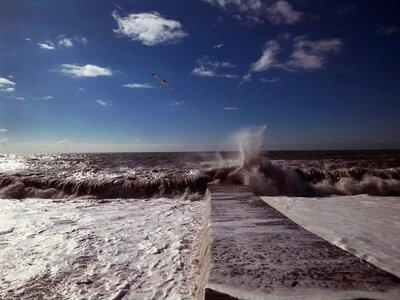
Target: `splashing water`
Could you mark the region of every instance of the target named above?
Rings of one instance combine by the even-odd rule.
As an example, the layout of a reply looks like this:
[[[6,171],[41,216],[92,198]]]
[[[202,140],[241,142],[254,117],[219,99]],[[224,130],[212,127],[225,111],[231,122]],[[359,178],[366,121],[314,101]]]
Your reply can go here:
[[[242,128],[236,135],[236,140],[239,146],[240,152],[241,163],[241,167],[247,168],[255,165],[259,165],[262,151],[262,147],[265,141],[265,137],[266,125],[262,126],[254,126]]]

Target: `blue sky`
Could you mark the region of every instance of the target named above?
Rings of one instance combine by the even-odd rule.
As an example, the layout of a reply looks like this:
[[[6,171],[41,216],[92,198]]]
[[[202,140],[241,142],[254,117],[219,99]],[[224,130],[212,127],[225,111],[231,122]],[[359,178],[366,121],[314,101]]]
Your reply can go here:
[[[38,1],[4,0],[0,2],[0,152],[83,151],[145,151],[216,150],[226,148],[231,134],[244,126],[267,125],[267,149],[396,148],[400,147],[400,43],[399,4],[395,1],[340,1],[174,0],[119,1],[45,0]],[[173,92],[149,73],[161,74],[173,88]]]

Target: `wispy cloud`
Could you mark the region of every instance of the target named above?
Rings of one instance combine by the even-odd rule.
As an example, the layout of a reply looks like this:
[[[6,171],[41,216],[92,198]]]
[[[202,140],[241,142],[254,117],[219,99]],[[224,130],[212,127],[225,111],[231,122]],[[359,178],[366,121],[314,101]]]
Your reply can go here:
[[[61,35],[58,39],[58,43],[59,47],[63,47],[70,48],[74,46],[77,43],[83,44],[87,44],[87,39],[83,37],[66,37],[65,35]]]
[[[72,37],[68,37],[64,35],[60,35],[54,44],[51,39],[48,39],[44,42],[36,44],[42,49],[47,50],[54,50],[64,48],[71,48],[75,46],[75,44],[79,43],[81,44],[85,44],[87,43],[87,39],[83,37],[77,37],[79,36]],[[27,38],[24,40],[28,41],[32,41],[32,39]]]
[[[114,32],[129,37],[134,41],[138,41],[147,46],[152,46],[168,42],[175,42],[189,35],[184,31],[182,30],[182,26],[179,21],[164,18],[157,12],[130,14],[124,17],[120,15],[117,11],[113,11],[112,16],[117,23],[118,27]]]
[[[266,42],[263,52],[260,58],[255,62],[250,65],[250,69],[249,73],[243,76],[241,81],[238,86],[242,86],[244,83],[252,81],[252,73],[265,71],[274,66],[277,64],[276,56],[280,48],[279,44],[275,41],[273,40],[269,40],[271,41]]]
[[[324,68],[328,53],[336,53],[340,52],[343,47],[343,42],[339,39],[325,39],[314,41],[307,40],[305,36],[299,36],[294,39],[294,50],[290,57],[290,59],[287,63],[286,66],[290,68],[306,70],[315,69],[319,69]]]
[[[241,108],[235,107],[224,107],[223,110],[229,111],[233,111],[238,110]]]
[[[341,51],[344,45],[342,41],[338,38],[330,39],[323,39],[314,41],[308,40],[306,36],[299,36],[292,39],[293,46],[292,44],[293,51],[286,62],[282,62],[277,59],[277,55],[280,49],[280,46],[277,41],[268,41],[266,44],[261,57],[255,62],[250,65],[250,72],[245,76],[248,76],[252,73],[266,71],[269,69],[274,67],[289,71],[303,71],[321,69],[325,67],[328,55],[338,53]],[[241,81],[244,82],[245,78]]]
[[[280,48],[279,44],[276,41],[270,40],[265,45],[262,55],[259,59],[259,60],[251,64],[251,72],[258,72],[265,71],[275,64],[276,63],[276,59],[275,57]]]
[[[262,9],[263,5],[263,3],[259,0],[202,0],[216,6],[218,6],[224,9],[237,8],[238,10],[243,12],[248,11],[252,11]]]
[[[6,78],[0,77],[0,91],[7,92],[14,92],[15,90],[16,83]]]
[[[169,104],[171,106],[177,107],[181,107],[186,105],[186,102],[184,101],[175,101]]]
[[[376,33],[381,35],[388,36],[398,33],[400,31],[398,27],[392,26],[380,26],[376,31]]]
[[[52,41],[50,40],[45,40],[47,41],[43,43],[39,43],[37,44],[41,49],[48,50],[55,50],[55,47]]]
[[[269,79],[265,78],[261,78],[260,81],[264,83],[275,83],[283,81],[280,78],[276,77],[275,78],[271,78]]]
[[[70,139],[69,138],[65,138],[61,140],[56,142],[56,145],[68,145],[70,143]]]
[[[301,21],[302,17],[303,17],[303,13],[300,12],[293,9],[292,5],[285,1],[279,1],[277,2],[271,6],[266,8],[268,18],[269,18],[270,22],[277,25],[280,24],[285,24],[290,25],[295,23]]]
[[[283,24],[291,25],[302,20],[303,16],[303,13],[294,9],[292,5],[286,1],[281,0],[273,3],[273,4],[258,0],[202,0],[227,11],[236,18],[247,23],[261,23],[268,21],[274,25]]]
[[[123,87],[136,89],[141,88],[155,88],[149,83],[130,83],[128,84],[124,84]]]
[[[196,64],[197,66],[192,70],[192,74],[193,74],[199,77],[219,77],[231,79],[235,79],[239,78],[239,76],[235,74],[229,73],[226,72],[227,69],[231,69],[235,67],[234,65],[228,62],[224,62],[212,61],[207,58],[209,57],[204,57],[198,60],[197,60]]]
[[[34,100],[52,100],[55,98],[53,96],[47,95],[49,96],[37,97],[39,98],[34,98]]]
[[[61,73],[75,77],[79,78],[86,77],[112,76],[114,74],[113,73],[111,69],[89,64],[85,65],[69,64],[62,64],[61,66],[60,73]]]
[[[254,79],[252,79],[252,75],[253,74],[249,73],[243,76],[241,81],[238,86],[239,87],[241,87],[244,83],[249,82],[250,82]]]
[[[8,130],[4,128],[0,128],[0,132],[7,132]]]
[[[101,106],[109,106],[110,104],[106,102],[99,99],[97,99],[96,102],[98,104]]]
[[[59,45],[65,47],[73,47],[74,45],[72,39],[70,38],[62,37],[64,38],[60,38],[60,40],[58,42]]]
[[[23,97],[11,95],[7,97],[9,98],[9,99],[22,101],[26,99]]]

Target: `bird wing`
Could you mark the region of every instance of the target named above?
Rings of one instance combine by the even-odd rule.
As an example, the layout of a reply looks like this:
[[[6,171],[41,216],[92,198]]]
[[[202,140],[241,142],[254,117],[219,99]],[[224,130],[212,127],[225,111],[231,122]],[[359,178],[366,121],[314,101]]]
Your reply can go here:
[[[161,84],[173,92],[171,93],[174,93],[174,90],[172,86],[162,75],[154,73],[150,73],[150,75],[151,75],[159,80]]]

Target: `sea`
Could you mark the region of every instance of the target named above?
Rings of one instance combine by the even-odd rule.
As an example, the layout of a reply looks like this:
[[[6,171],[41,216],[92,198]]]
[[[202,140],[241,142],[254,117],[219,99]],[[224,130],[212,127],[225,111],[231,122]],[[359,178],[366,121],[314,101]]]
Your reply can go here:
[[[189,197],[200,198],[206,191],[207,183],[216,180],[229,180],[233,172],[243,165],[243,158],[239,152],[182,152],[178,153],[90,153],[68,154],[0,154],[0,198],[16,199],[33,198],[71,198],[84,197],[97,199],[171,197],[169,198]],[[273,151],[259,153],[256,162],[251,162],[252,166],[246,166],[246,174],[239,180],[247,180],[257,194],[268,196],[276,195],[305,196],[349,195],[364,194],[386,196],[400,196],[400,150],[380,150],[378,151]]]
[[[194,299],[199,271],[198,253],[206,216],[205,200],[208,182],[248,184],[254,193],[297,218],[299,222],[329,234],[335,243],[339,231],[331,225],[322,230],[326,222],[315,223],[322,214],[337,221],[329,223],[339,226],[350,220],[346,227],[351,234],[349,240],[358,240],[353,228],[365,229],[352,218],[363,206],[362,216],[367,216],[373,207],[384,207],[372,215],[383,229],[381,236],[388,232],[386,218],[378,215],[379,211],[384,211],[398,222],[390,225],[394,237],[400,224],[396,218],[400,196],[400,150],[357,151],[250,151],[239,152],[115,153],[26,154],[0,154],[0,299]],[[364,252],[364,248],[359,253],[367,253],[371,261],[383,253],[378,251]],[[373,244],[384,245],[393,252],[393,241],[388,238],[386,245],[377,239]],[[335,209],[342,215],[341,220],[327,210]],[[352,213],[345,206],[347,201],[354,201]],[[397,206],[394,212],[385,203]],[[342,235],[339,244],[348,244]],[[333,199],[328,204],[318,199]],[[307,222],[313,216],[314,223]]]

